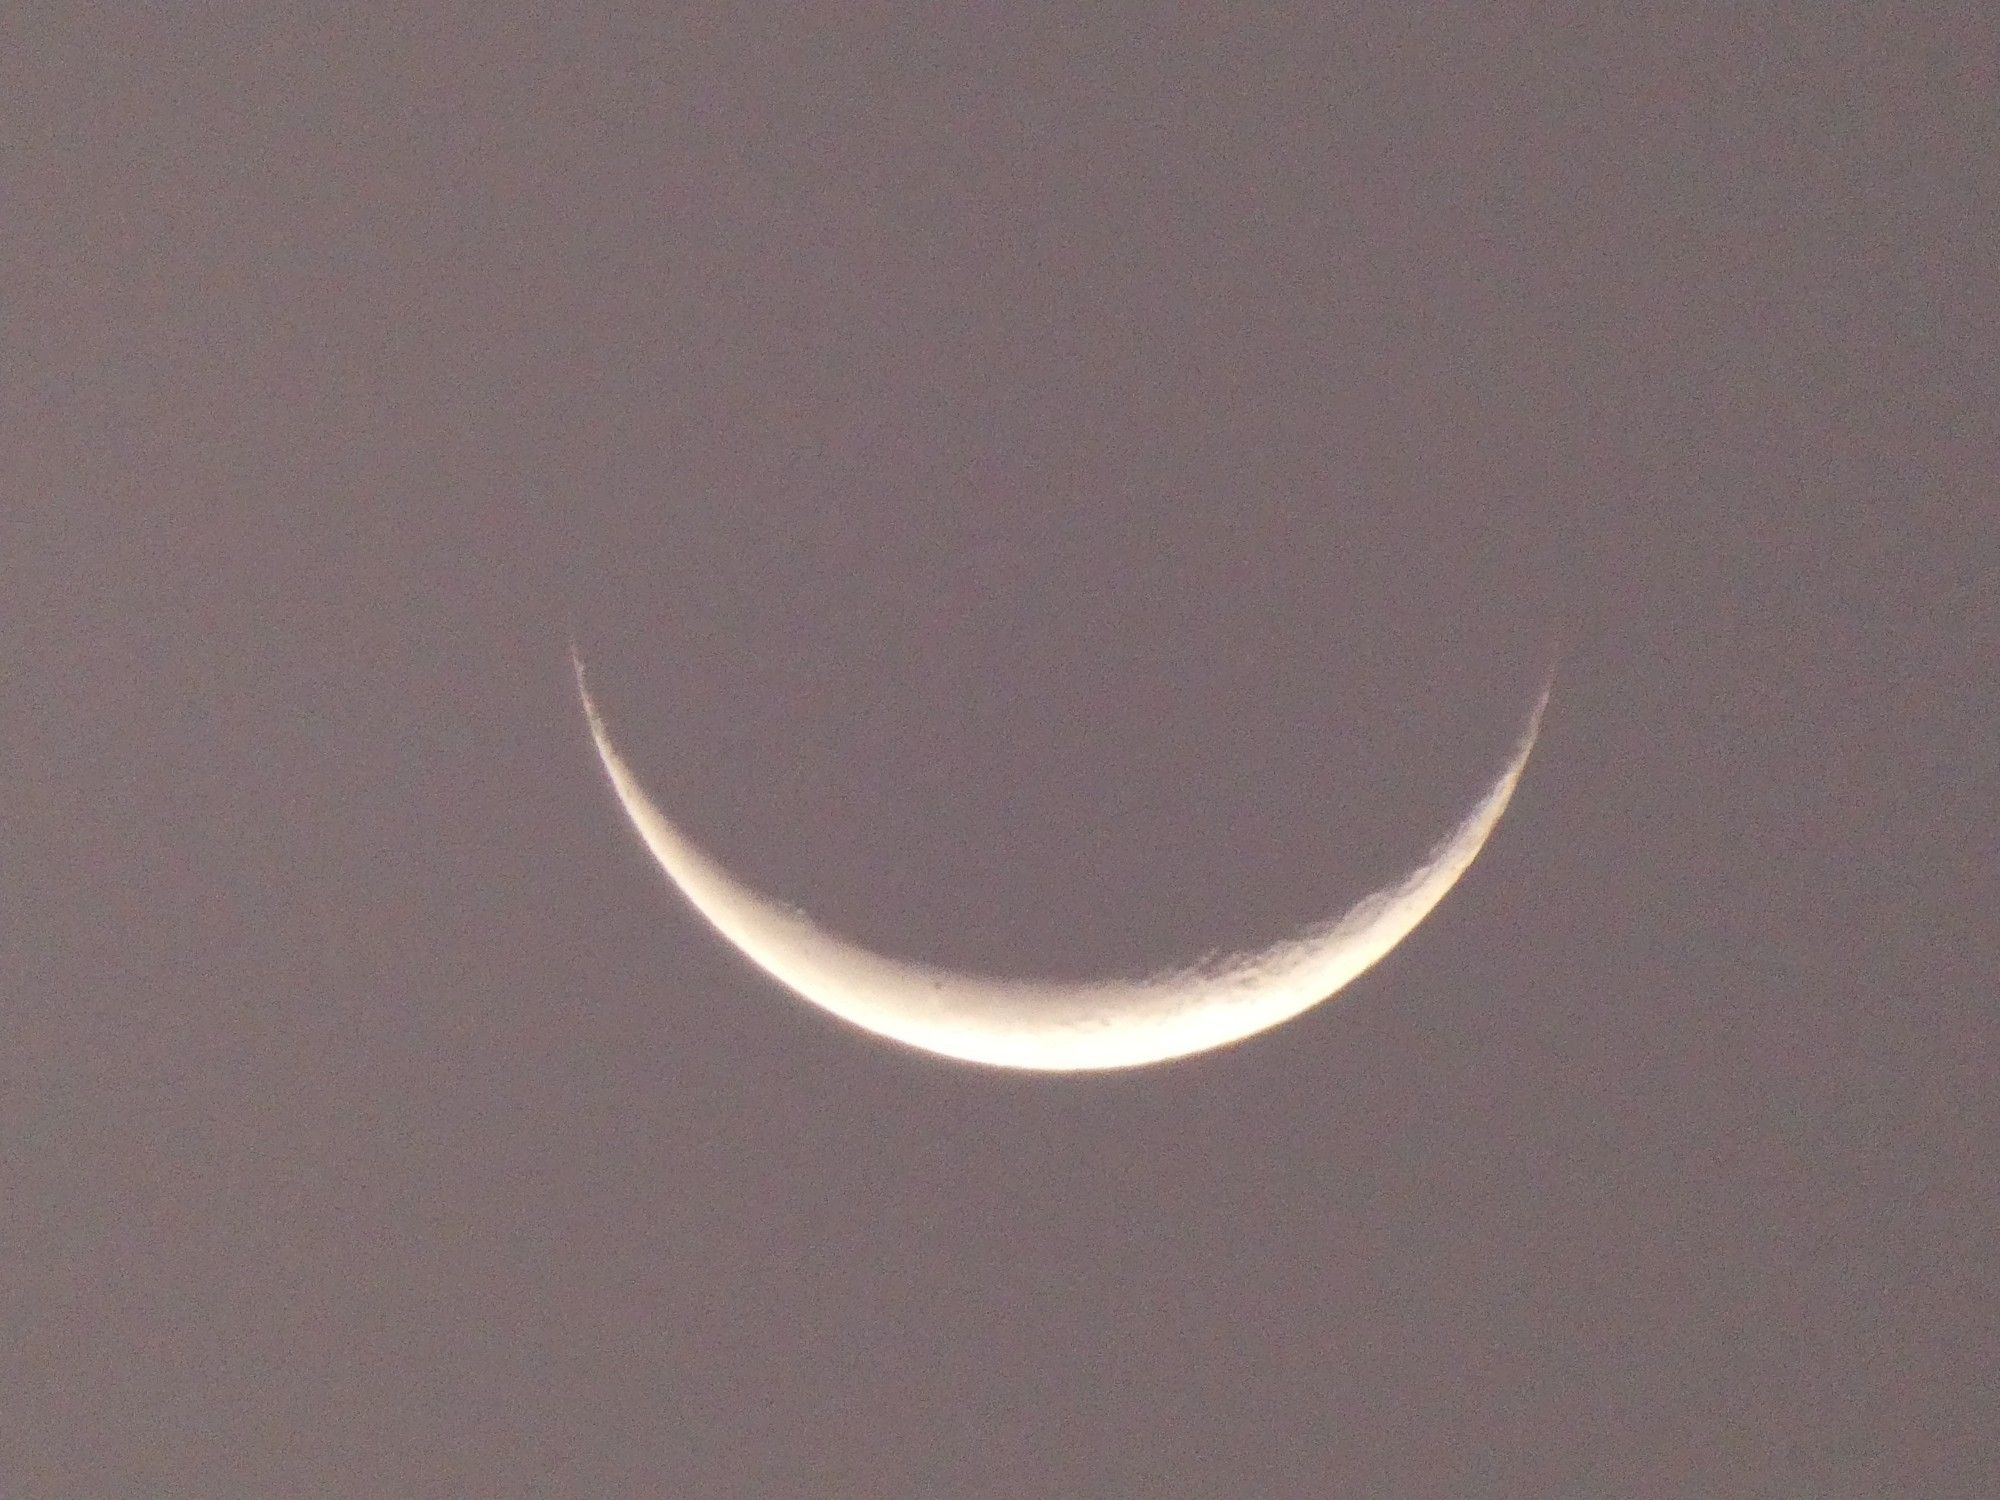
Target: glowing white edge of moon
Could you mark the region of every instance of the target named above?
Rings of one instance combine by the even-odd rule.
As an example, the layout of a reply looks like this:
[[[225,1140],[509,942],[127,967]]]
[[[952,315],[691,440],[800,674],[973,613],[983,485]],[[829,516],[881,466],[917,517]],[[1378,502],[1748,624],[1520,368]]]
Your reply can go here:
[[[1551,688],[1545,683],[1504,770],[1465,818],[1408,878],[1364,898],[1344,915],[1265,949],[1219,958],[1138,981],[1055,984],[990,978],[885,958],[827,932],[801,913],[754,892],[728,874],[658,810],[614,746],[573,654],[578,689],[600,760],[620,803],[669,879],[716,931],[765,972],[804,999],[869,1032],[934,1054],[997,1067],[1044,1071],[1104,1070],[1159,1062],[1227,1045],[1277,1026],[1330,997],[1385,956],[1433,910],[1478,855],[1508,803],[1533,747]]]

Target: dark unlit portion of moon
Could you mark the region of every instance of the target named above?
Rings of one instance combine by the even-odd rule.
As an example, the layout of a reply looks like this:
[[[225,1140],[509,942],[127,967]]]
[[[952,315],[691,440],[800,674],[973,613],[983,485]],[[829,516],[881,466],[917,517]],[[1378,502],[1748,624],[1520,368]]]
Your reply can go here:
[[[1344,914],[1273,945],[1128,982],[1049,984],[963,973],[887,958],[826,931],[807,916],[746,887],[688,838],[654,804],[612,742],[578,662],[576,679],[598,755],[619,801],[670,880],[717,932],[765,972],[802,998],[873,1034],[935,1054],[991,1066],[1054,1072],[1134,1067],[1222,1047],[1277,1026],[1335,994],[1392,950],[1433,910],[1476,858],[1508,804],[1531,753],[1549,693],[1545,685],[1497,779],[1409,876],[1364,898]]]

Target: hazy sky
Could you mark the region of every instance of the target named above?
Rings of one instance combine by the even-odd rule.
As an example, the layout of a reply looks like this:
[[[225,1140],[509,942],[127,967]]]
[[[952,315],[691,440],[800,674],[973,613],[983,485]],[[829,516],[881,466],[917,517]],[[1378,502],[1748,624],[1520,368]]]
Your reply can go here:
[[[1989,1496],[1997,1492],[2000,884],[1999,28],[1986,5],[1372,6],[131,6],[28,0],[0,15],[0,1327],[0,1493],[30,1497],[880,1497]],[[723,946],[667,890],[602,783],[567,674],[573,634],[626,754],[664,806],[744,877],[887,952],[1018,976],[1135,974],[1323,919],[1416,861],[1491,779],[1551,658],[1562,659],[1541,744],[1499,833],[1430,921],[1336,1002],[1234,1050],[1088,1079],[993,1074],[890,1048],[788,998]]]

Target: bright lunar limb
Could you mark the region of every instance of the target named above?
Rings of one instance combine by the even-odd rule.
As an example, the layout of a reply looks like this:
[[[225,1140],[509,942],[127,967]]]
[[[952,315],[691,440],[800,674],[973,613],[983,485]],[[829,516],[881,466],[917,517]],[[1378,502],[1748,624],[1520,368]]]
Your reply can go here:
[[[1328,998],[1384,957],[1432,911],[1477,856],[1507,805],[1534,744],[1550,688],[1545,685],[1500,776],[1412,875],[1361,900],[1344,915],[1268,947],[1129,982],[1051,984],[973,975],[887,958],[831,934],[801,913],[757,893],[736,880],[660,812],[616,749],[586,683],[580,659],[573,658],[580,694],[598,754],[619,801],[669,879],[713,928],[761,969],[806,1000],[869,1032],[931,1053],[996,1067],[1057,1072],[1135,1067],[1222,1047],[1276,1026]]]

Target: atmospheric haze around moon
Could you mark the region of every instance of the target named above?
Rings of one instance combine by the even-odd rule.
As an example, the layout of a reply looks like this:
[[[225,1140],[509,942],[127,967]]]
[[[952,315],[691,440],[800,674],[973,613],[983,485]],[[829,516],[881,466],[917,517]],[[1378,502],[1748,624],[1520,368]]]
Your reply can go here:
[[[1343,915],[1273,945],[1126,982],[1044,983],[967,974],[884,957],[828,932],[799,911],[762,896],[735,879],[660,812],[615,747],[587,684],[581,660],[572,654],[578,689],[599,758],[621,805],[669,879],[717,932],[765,972],[804,999],[871,1033],[934,1054],[993,1067],[1058,1072],[1131,1068],[1222,1047],[1275,1027],[1328,998],[1383,958],[1431,912],[1475,859],[1508,804],[1535,742],[1550,687],[1545,684],[1499,777],[1410,876],[1362,899]]]

